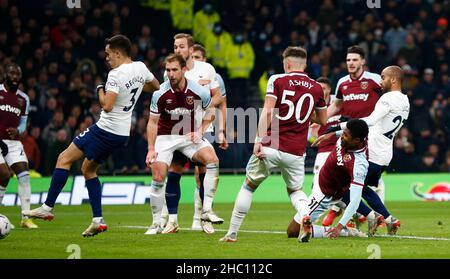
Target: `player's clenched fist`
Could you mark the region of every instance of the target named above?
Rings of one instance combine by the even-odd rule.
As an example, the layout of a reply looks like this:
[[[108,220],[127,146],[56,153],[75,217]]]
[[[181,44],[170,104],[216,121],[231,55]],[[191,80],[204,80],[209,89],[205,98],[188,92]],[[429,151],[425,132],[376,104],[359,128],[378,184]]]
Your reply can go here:
[[[156,159],[157,155],[157,153],[153,150],[149,150],[147,154],[146,161],[146,165],[149,167],[153,164]]]

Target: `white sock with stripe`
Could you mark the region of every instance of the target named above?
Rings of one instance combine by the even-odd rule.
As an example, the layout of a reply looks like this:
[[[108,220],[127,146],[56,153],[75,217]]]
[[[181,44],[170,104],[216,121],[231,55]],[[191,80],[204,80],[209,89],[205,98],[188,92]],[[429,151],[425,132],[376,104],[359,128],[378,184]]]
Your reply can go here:
[[[203,212],[207,212],[212,210],[212,205],[213,201],[216,191],[219,179],[219,164],[217,163],[212,163],[214,164],[210,164],[206,165],[206,172],[204,180],[204,193],[203,208]]]
[[[28,171],[24,171],[18,174],[17,173],[18,182],[19,180],[18,193],[20,199],[21,205],[22,212],[24,210],[30,210],[31,189],[30,182],[29,172]],[[27,217],[22,216],[23,220],[29,218]]]
[[[254,190],[244,183],[241,188],[236,199],[236,200],[232,214],[230,225],[228,232],[229,235],[234,234],[236,235],[239,229],[243,222],[243,221],[251,206],[253,194]]]

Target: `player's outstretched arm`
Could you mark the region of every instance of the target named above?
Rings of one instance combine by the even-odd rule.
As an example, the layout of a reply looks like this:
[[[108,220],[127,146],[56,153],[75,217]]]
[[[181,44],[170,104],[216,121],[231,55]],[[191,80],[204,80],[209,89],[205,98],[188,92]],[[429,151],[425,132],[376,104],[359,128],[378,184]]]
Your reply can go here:
[[[342,217],[339,222],[337,226],[332,229],[331,230],[329,234],[329,238],[334,238],[338,237],[340,232],[346,225],[350,219],[356,212],[359,205],[361,201],[362,196],[362,192],[363,186],[357,185],[352,184],[350,187],[350,202],[346,208]]]
[[[146,92],[153,92],[160,89],[160,85],[159,81],[155,78],[154,78],[149,82],[145,83],[144,88],[143,86],[143,91]]]

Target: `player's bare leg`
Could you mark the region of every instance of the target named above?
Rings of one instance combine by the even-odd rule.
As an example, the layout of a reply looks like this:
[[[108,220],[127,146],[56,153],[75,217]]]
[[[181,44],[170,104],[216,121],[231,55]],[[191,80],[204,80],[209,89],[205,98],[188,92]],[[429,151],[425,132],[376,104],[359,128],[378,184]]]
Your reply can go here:
[[[42,206],[32,210],[28,210],[22,211],[22,214],[26,216],[34,219],[53,220],[54,216],[52,211],[58,196],[62,190],[67,181],[69,174],[69,170],[72,164],[76,161],[82,158],[85,154],[73,143],[71,143],[68,148],[63,151],[58,157],[55,169],[53,173],[51,182],[46,201],[44,203]]]
[[[167,173],[168,169],[168,165],[164,163],[160,162],[156,162],[151,165],[152,171],[152,181],[150,189],[150,196],[151,208],[153,219],[152,224],[149,228],[145,234],[153,235],[162,232],[161,221],[161,213],[164,202],[165,191],[164,187],[164,183]]]
[[[18,193],[21,203],[21,209],[22,211],[26,210],[30,210],[31,189],[30,182],[29,170],[27,162],[18,162],[13,164],[12,164],[11,168],[16,175],[18,180]],[[26,216],[22,215],[21,226],[23,228],[27,228],[34,229],[38,227],[33,221]]]
[[[107,230],[107,226],[102,216],[102,207],[101,205],[102,189],[100,180],[98,178],[97,171],[99,167],[98,163],[92,160],[84,159],[81,170],[85,179],[85,184],[88,191],[89,196],[89,200],[91,205],[93,216],[92,222],[86,230],[81,234],[85,237],[94,236],[98,234]]]

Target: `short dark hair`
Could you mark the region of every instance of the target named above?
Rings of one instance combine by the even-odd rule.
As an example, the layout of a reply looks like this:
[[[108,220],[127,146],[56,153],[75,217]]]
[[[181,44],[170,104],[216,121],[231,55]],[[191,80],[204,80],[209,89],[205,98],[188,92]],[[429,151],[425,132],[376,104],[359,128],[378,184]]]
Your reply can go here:
[[[304,48],[298,47],[290,46],[286,48],[283,53],[283,58],[291,57],[295,57],[300,58],[307,59],[307,52]]]
[[[317,80],[318,83],[322,83],[327,84],[331,89],[331,84],[330,80],[326,77],[319,77]]]
[[[365,54],[364,50],[360,46],[354,45],[355,46],[350,46],[347,50],[347,54],[354,53],[359,54],[363,60],[365,58]]]
[[[122,51],[125,55],[130,56],[131,54],[131,43],[129,39],[126,36],[119,34],[105,40],[105,46],[108,45],[112,49],[114,49]]]
[[[181,54],[170,54],[166,57],[165,62],[166,65],[169,61],[170,62],[178,61],[181,67],[182,68],[186,67],[186,61]]]
[[[184,38],[186,38],[188,46],[189,47],[193,47],[195,43],[194,39],[190,34],[184,33],[179,33],[174,36],[174,40]]]
[[[198,44],[194,44],[193,47],[193,51],[199,51],[201,52],[203,57],[206,57],[206,50],[202,45]]]
[[[369,131],[369,130],[368,126],[366,122],[360,119],[350,119],[352,120],[348,121],[346,125],[352,136],[352,138],[359,138],[361,142],[364,142],[368,135]]]

